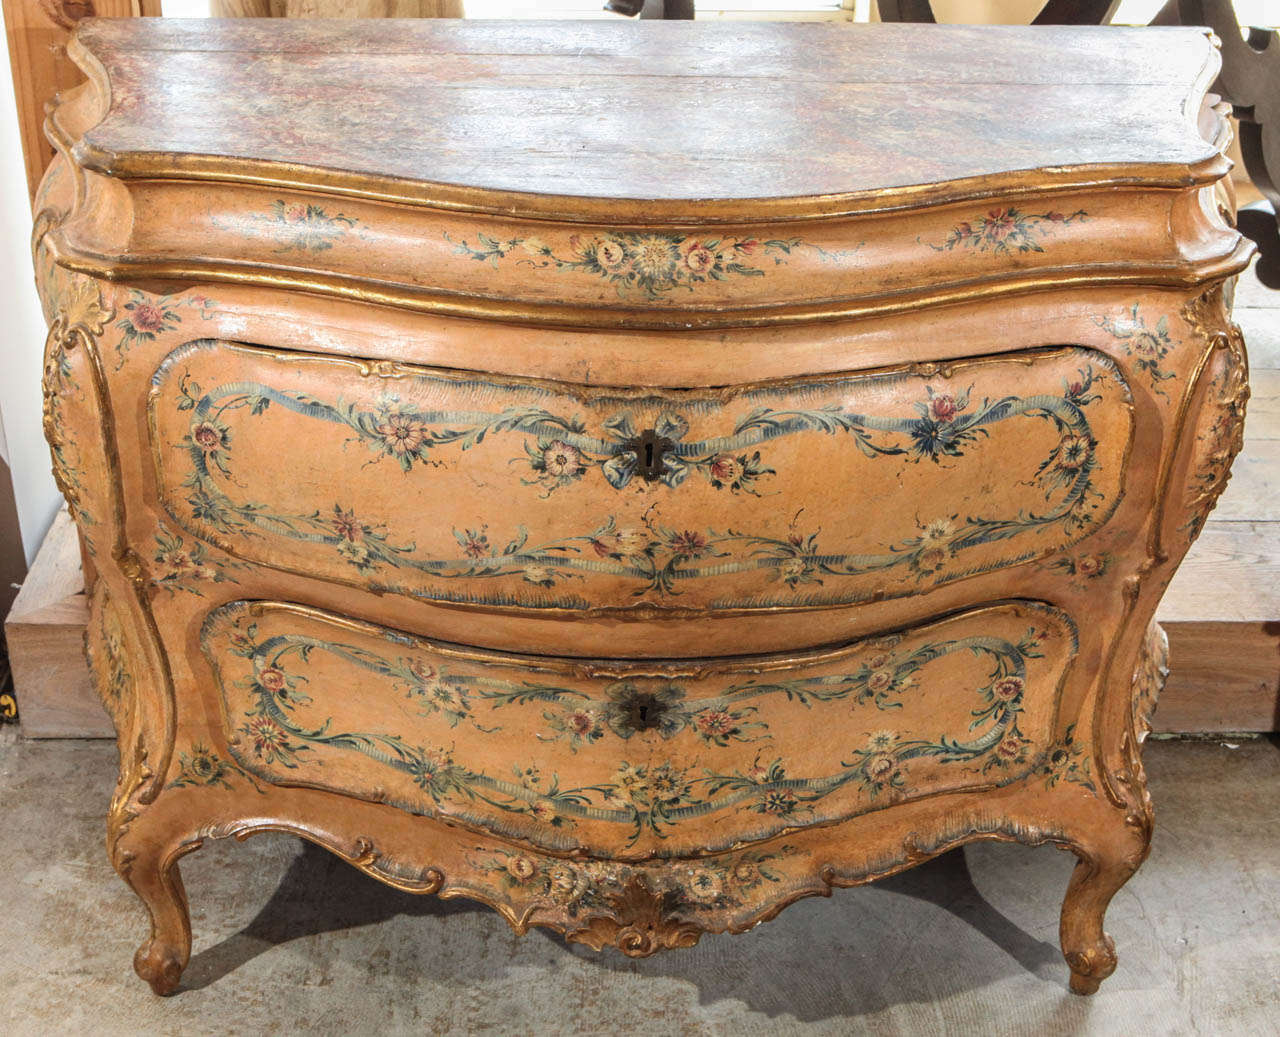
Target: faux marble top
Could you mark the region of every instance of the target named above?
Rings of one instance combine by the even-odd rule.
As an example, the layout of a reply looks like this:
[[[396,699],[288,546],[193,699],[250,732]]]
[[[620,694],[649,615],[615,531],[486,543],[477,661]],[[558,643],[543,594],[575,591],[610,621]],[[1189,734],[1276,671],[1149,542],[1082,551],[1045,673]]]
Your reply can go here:
[[[77,149],[86,165],[125,176],[172,172],[185,156],[202,156],[233,169],[237,162],[291,164],[315,172],[536,194],[655,201],[851,195],[1035,170],[1087,167],[1114,178],[1127,165],[1137,180],[1175,177],[1216,154],[1195,130],[1194,117],[1216,66],[1212,43],[1202,30],[753,23],[369,21],[119,19],[82,21],[71,50],[90,68],[96,61],[108,73],[110,108]]]

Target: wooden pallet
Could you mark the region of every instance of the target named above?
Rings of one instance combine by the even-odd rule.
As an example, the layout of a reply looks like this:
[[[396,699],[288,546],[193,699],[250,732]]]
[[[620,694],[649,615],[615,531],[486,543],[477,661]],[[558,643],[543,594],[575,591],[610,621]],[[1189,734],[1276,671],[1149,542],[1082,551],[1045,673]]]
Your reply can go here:
[[[23,735],[34,738],[79,737],[113,737],[112,725],[91,686],[84,654],[84,638],[88,615],[78,537],[65,507],[57,516],[4,624]]]
[[[1242,278],[1236,301],[1236,316],[1245,331],[1253,368],[1244,450],[1234,466],[1233,477],[1216,511],[1179,571],[1162,604],[1159,617],[1170,637],[1171,671],[1153,723],[1156,733],[1280,731],[1280,493],[1280,293],[1268,292],[1251,278]],[[24,734],[31,738],[111,736],[111,726],[90,687],[81,649],[87,615],[76,532],[65,511],[59,515],[5,624]]]

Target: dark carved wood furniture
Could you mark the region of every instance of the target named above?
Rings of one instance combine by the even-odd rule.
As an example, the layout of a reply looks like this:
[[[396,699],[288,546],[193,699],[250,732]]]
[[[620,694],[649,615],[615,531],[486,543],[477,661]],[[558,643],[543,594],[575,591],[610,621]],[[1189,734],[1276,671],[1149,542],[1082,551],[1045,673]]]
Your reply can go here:
[[[1228,222],[1224,120],[1202,100],[1219,62],[1209,38],[1194,30],[457,23],[131,21],[82,22],[71,49],[90,81],[61,100],[47,124],[59,154],[41,186],[34,248],[47,315],[46,424],[57,475],[97,566],[88,653],[120,740],[122,773],[108,816],[110,857],[152,916],[134,965],[158,993],[175,989],[190,952],[190,927],[177,862],[208,839],[278,829],[315,841],[397,888],[484,900],[520,930],[537,924],[636,956],[755,926],[798,898],[873,880],[977,838],[1056,844],[1079,857],[1061,913],[1072,989],[1091,993],[1117,962],[1102,914],[1146,854],[1153,820],[1138,751],[1165,667],[1156,603],[1227,479],[1247,399],[1246,357],[1222,290],[1251,252]]]
[[[1240,228],[1258,244],[1260,255],[1256,273],[1266,286],[1280,289],[1280,33],[1273,29],[1251,28],[1241,31],[1231,0],[1175,0],[1165,6],[1185,25],[1207,25],[1214,29],[1220,41],[1224,61],[1215,88],[1231,103],[1234,115],[1239,119],[1241,153],[1250,179],[1270,205],[1270,212],[1260,211],[1264,207],[1245,209],[1240,214]]]

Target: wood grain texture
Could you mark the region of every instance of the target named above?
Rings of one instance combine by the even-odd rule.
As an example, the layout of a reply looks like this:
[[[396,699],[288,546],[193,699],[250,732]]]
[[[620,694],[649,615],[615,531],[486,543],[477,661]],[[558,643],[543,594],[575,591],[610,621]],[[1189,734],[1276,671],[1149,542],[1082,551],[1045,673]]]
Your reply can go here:
[[[1163,622],[1170,644],[1170,673],[1154,717],[1153,730],[1159,733],[1280,732],[1280,620],[1244,622]]]
[[[1223,495],[1215,512],[1215,524],[1234,522],[1257,523],[1280,523],[1280,439],[1258,439],[1247,442],[1246,448],[1233,466],[1231,481]]]
[[[901,26],[933,55],[917,101],[930,118],[886,134],[878,91],[899,91],[904,71],[862,32],[811,26],[624,26],[590,23],[548,28],[414,21],[389,35],[355,22],[233,21],[213,31],[167,20],[139,25],[130,49],[117,41],[128,23],[93,22],[72,45],[95,82],[50,115],[50,131],[86,170],[97,221],[66,219],[47,236],[47,247],[62,267],[107,280],[261,285],[433,314],[560,327],[671,330],[799,326],[1054,288],[1067,262],[1073,282],[1194,288],[1239,269],[1252,247],[1200,203],[1197,187],[1222,177],[1226,160],[1200,134],[1200,99],[1217,59],[1207,39],[1193,30],[1168,31],[1157,56],[1144,35],[1086,33],[1072,40],[1071,81],[1057,82],[1022,53],[1039,30],[992,29],[983,63],[970,61],[974,30]],[[660,133],[645,123],[694,88],[708,94]],[[675,377],[679,357],[626,374],[623,384]],[[731,113],[747,92],[759,124],[746,143]],[[1045,113],[1035,124],[988,114],[1028,105]],[[135,220],[134,214],[182,210],[183,220]],[[1210,105],[1204,131],[1222,144],[1221,122]],[[113,75],[108,112],[98,106],[107,66]],[[1175,237],[1144,233],[1152,224],[1177,225]],[[834,69],[858,69],[858,78],[828,83]],[[1143,98],[1171,117],[1152,122]],[[226,185],[212,206],[208,182]],[[609,363],[640,360],[623,349]],[[715,373],[702,364],[692,385]],[[298,262],[322,251],[324,263]]]
[[[309,18],[462,18],[464,14],[462,0],[211,0],[210,11],[212,16],[220,18],[243,17]]]
[[[902,93],[904,36],[689,25],[655,33],[630,28],[383,25],[259,21],[161,26],[91,23],[76,46],[92,81],[50,117],[61,153],[41,187],[36,269],[51,320],[45,363],[45,427],[58,477],[97,571],[86,634],[92,671],[123,748],[107,836],[112,861],[152,915],[134,968],[159,994],[173,991],[190,956],[192,934],[177,861],[207,839],[276,829],[308,837],[398,888],[490,903],[520,932],[535,924],[636,957],[753,927],[799,898],[873,880],[976,838],[1053,844],[1076,854],[1059,934],[1074,991],[1090,994],[1117,966],[1105,908],[1146,856],[1153,820],[1138,748],[1164,675],[1164,636],[1152,621],[1162,592],[1215,505],[1242,440],[1248,364],[1223,286],[1248,260],[1220,191],[1222,118],[1202,96],[1215,62],[1203,35],[937,30],[910,38],[936,58],[910,88],[929,113],[906,134],[882,132],[881,98]],[[366,93],[333,93],[331,78],[345,68]],[[1010,118],[1031,101],[1068,121]],[[745,143],[740,114],[749,93],[759,128]],[[652,122],[698,94],[682,124]]]
[[[1242,622],[1269,622],[1280,616],[1280,555],[1276,550],[1278,539],[1276,526],[1269,522],[1209,522],[1197,541],[1194,552],[1189,554],[1161,609],[1160,622],[1194,622],[1210,616],[1219,621]]]
[[[3,0],[3,14],[16,100],[20,136],[29,192],[33,199],[40,179],[52,158],[54,151],[42,132],[45,106],[58,92],[80,83],[84,76],[66,54],[66,44],[76,23],[84,17],[125,17],[144,13],[136,0],[9,0]]]
[[[114,731],[111,722],[92,686],[82,652],[89,611],[83,585],[76,527],[64,509],[57,517],[4,624],[16,691],[21,701],[21,729],[24,736],[34,738],[87,737],[111,737]]]
[[[1256,365],[1253,369],[1251,377],[1252,390],[1248,415],[1245,428],[1246,439],[1260,443],[1280,440],[1280,363],[1269,366]],[[1251,359],[1258,355],[1251,349]]]
[[[855,194],[1039,169],[1082,167],[1101,177],[1118,167],[1160,166],[1170,178],[1217,157],[1184,113],[1197,79],[1213,75],[1207,38],[1186,30],[1093,30],[731,23],[532,23],[407,21],[399,25],[337,21],[267,28],[257,19],[229,23],[214,38],[197,23],[165,18],[136,30],[125,23],[96,22],[81,31],[78,44],[113,73],[113,108],[80,145],[113,171],[166,163],[174,154],[295,163],[304,155],[307,167],[523,193],[645,200],[742,199]],[[753,132],[743,135],[738,118],[749,110]],[[1052,64],[1039,60],[1041,46],[1059,55]],[[803,132],[796,132],[796,112],[805,112]],[[304,104],[280,103],[285,96],[307,98]]]

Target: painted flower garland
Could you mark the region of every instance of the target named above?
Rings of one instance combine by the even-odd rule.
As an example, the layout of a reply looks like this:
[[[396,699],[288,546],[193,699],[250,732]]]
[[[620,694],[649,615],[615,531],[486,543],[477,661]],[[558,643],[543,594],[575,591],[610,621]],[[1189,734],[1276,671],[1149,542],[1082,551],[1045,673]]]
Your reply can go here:
[[[998,207],[972,220],[961,222],[953,228],[941,244],[927,244],[936,251],[951,251],[958,248],[999,255],[1012,253],[1045,252],[1040,240],[1048,236],[1057,228],[1088,220],[1088,215],[1083,209],[1068,213],[1053,210],[1038,214],[1026,213],[1015,207]]]
[[[444,239],[455,246],[455,253],[495,267],[513,252],[522,253],[521,263],[562,273],[575,272],[594,276],[612,285],[620,296],[639,296],[652,301],[681,288],[691,292],[699,285],[739,277],[765,277],[766,270],[756,264],[767,258],[780,265],[797,250],[809,250],[826,262],[845,257],[858,249],[832,253],[797,237],[765,240],[749,237],[698,235],[652,231],[614,231],[595,235],[570,235],[567,256],[537,237],[518,237],[502,240],[480,232],[473,243],[444,234]]]
[[[1028,765],[1032,744],[1019,730],[1028,659],[1039,658],[1042,633],[1033,628],[1017,643],[986,635],[925,643],[903,654],[891,639],[850,673],[731,685],[713,698],[686,701],[684,688],[670,682],[624,680],[608,688],[603,701],[566,687],[509,682],[480,672],[448,672],[415,655],[390,658],[364,648],[298,635],[260,636],[254,622],[228,640],[229,651],[250,662],[251,672],[233,683],[253,704],[241,721],[239,763],[267,779],[261,767],[306,768],[320,746],[355,751],[408,776],[433,805],[480,803],[504,813],[525,815],[555,828],[587,818],[629,825],[632,843],[646,830],[663,838],[673,825],[735,805],[775,818],[815,820],[814,807],[838,789],[853,784],[871,801],[908,793],[911,760],[931,757],[943,763],[979,763],[982,773]],[[930,662],[956,652],[983,654],[993,662],[972,714],[972,739],[901,737],[889,729],[873,734],[864,746],[851,746],[837,773],[796,777],[795,763],[776,756],[727,773],[682,763],[678,755],[657,763],[619,759],[611,780],[579,787],[563,785],[558,775],[544,776],[536,766],[516,765],[514,780],[470,769],[447,747],[417,745],[394,733],[342,731],[330,717],[308,726],[295,717],[310,702],[305,665],[314,652],[325,652],[384,676],[418,702],[426,715],[437,714],[454,726],[465,721],[485,734],[502,729],[477,723],[476,703],[488,703],[485,719],[497,723],[505,709],[552,705],[540,715],[551,724],[551,738],[578,737],[580,748],[612,733],[625,745],[638,730],[656,730],[669,739],[686,732],[710,750],[769,737],[768,702],[778,696],[807,705],[848,699],[891,710],[917,682],[917,672]],[[571,723],[556,731],[558,715],[598,711],[599,735],[586,739]],[[1053,780],[1077,780],[1071,752],[1055,765]],[[739,730],[742,737],[728,736],[718,717]]]
[[[409,569],[441,579],[517,577],[528,584],[548,588],[589,573],[611,573],[637,581],[634,593],[676,594],[685,582],[735,571],[764,571],[782,587],[821,586],[828,578],[905,568],[920,580],[946,569],[956,555],[977,546],[1056,524],[1069,533],[1083,529],[1101,497],[1092,480],[1098,463],[1086,411],[1106,375],[1087,366],[1057,394],[973,400],[969,389],[951,393],[929,384],[912,417],[855,414],[834,405],[796,411],[757,407],[738,420],[726,437],[689,441],[689,422],[677,413],[660,414],[650,434],[666,445],[659,482],[675,489],[696,471],[715,488],[755,493],[754,482],[774,471],[752,447],[804,432],[848,436],[864,457],[897,456],[912,464],[958,458],[992,426],[1018,416],[1051,422],[1058,439],[1035,470],[1034,479],[1054,502],[1042,512],[999,518],[942,514],[921,522],[917,531],[875,553],[853,555],[827,551],[815,531],[791,528],[784,535],[666,526],[649,513],[639,526],[620,526],[613,517],[582,533],[532,545],[523,526],[503,540],[493,539],[486,524],[452,531],[459,548],[455,556],[420,557],[413,544],[397,543],[389,527],[340,502],[309,514],[290,514],[261,503],[232,501],[221,484],[233,482],[230,413],[241,410],[251,418],[279,405],[306,418],[344,426],[378,458],[392,458],[404,472],[430,462],[442,448],[474,449],[499,432],[523,433],[532,479],[547,495],[598,470],[610,486],[621,490],[637,478],[641,431],[628,411],[606,418],[599,435],[590,434],[582,420],[530,405],[493,412],[415,410],[393,401],[374,409],[301,395],[246,381],[205,391],[187,375],[182,378],[176,407],[193,415],[183,446],[192,466],[184,482],[194,520],[220,533],[257,527],[294,540],[328,544],[348,563],[366,575],[382,568]]]

